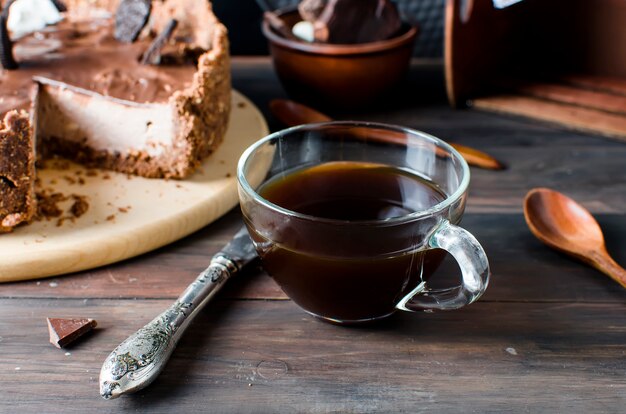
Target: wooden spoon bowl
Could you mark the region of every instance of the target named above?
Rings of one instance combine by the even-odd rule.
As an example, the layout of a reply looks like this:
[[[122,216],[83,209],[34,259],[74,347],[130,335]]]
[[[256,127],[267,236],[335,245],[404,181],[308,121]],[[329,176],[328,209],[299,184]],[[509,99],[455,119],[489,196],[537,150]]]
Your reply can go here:
[[[589,264],[607,275],[626,288],[626,270],[617,264],[610,256],[606,249],[603,233],[599,225],[589,211],[570,198],[556,191],[545,188],[537,188],[530,191],[526,196],[524,202],[524,215],[531,232],[540,240],[549,246]]]

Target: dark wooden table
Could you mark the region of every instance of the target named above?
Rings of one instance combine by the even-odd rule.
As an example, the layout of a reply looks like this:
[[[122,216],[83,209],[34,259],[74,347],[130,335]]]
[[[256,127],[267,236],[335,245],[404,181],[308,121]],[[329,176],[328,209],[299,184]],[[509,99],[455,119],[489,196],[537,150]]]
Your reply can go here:
[[[207,264],[209,259],[240,227],[240,215],[236,210],[191,236],[149,254],[95,270],[35,281],[0,285],[0,413],[69,413],[141,411],[159,413],[212,412],[228,413],[301,412],[624,412],[626,408],[626,292],[605,276],[543,246],[528,232],[520,207],[527,189],[543,185],[562,191],[581,202],[596,215],[606,234],[608,248],[619,263],[626,264],[626,144],[526,120],[469,110],[455,111],[446,106],[440,66],[416,62],[405,85],[393,100],[386,100],[359,118],[405,125],[488,151],[510,165],[507,171],[495,172],[473,169],[469,203],[463,225],[479,239],[489,255],[493,271],[490,288],[480,301],[460,311],[425,314],[399,313],[386,322],[375,326],[352,328],[330,325],[308,316],[289,300],[266,274],[258,269],[234,280],[199,316],[181,342],[162,375],[151,387],[134,395],[107,402],[98,395],[98,375],[103,360],[116,345],[167,307]],[[254,101],[265,113],[272,129],[280,127],[267,112],[267,101],[284,95],[267,58],[238,58],[233,61],[234,86]],[[95,334],[65,351],[49,345],[46,316],[92,317],[100,323]],[[441,272],[456,273],[455,265],[447,262]]]

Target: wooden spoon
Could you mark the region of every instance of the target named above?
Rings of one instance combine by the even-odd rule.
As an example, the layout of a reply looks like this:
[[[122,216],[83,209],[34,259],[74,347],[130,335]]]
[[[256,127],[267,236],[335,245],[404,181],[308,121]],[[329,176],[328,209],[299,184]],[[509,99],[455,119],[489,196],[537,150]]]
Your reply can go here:
[[[294,101],[282,99],[275,99],[270,102],[270,109],[276,118],[288,126],[294,126],[304,124],[332,121],[332,118],[312,108]],[[496,170],[501,170],[506,167],[493,157],[483,152],[473,148],[454,143],[448,143],[453,147],[464,157],[468,164],[485,169]],[[390,138],[388,142],[400,142],[397,138]]]
[[[540,240],[549,246],[570,255],[591,265],[607,275],[624,287],[626,287],[626,270],[616,263],[610,256],[606,249],[603,234],[599,225],[592,215],[582,206],[561,193],[545,188],[538,188],[530,191],[526,196],[524,202],[524,213],[527,224],[534,235]]]

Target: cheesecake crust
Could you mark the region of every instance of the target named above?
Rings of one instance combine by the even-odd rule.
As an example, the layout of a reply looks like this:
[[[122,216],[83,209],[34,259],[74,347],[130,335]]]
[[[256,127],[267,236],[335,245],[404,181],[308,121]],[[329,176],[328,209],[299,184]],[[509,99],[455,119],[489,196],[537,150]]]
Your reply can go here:
[[[9,111],[0,124],[0,233],[10,232],[20,224],[30,222],[36,213],[35,182],[35,152],[34,137],[28,115],[25,111]]]

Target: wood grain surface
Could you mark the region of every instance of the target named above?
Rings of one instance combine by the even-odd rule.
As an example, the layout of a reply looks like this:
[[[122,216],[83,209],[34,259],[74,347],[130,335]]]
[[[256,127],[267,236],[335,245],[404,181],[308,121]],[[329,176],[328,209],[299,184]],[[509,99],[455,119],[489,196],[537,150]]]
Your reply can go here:
[[[455,112],[446,105],[441,66],[416,61],[403,88],[366,114],[330,114],[341,119],[358,118],[406,125],[486,151],[508,163],[508,170],[497,172],[473,169],[467,212],[461,224],[476,235],[490,258],[493,274],[487,293],[476,303],[460,311],[425,314],[399,313],[381,324],[355,328],[335,326],[313,319],[292,303],[260,268],[234,278],[216,300],[201,313],[182,340],[162,375],[145,391],[108,402],[98,395],[98,374],[104,358],[120,342],[167,307],[241,225],[240,213],[236,209],[212,224],[175,243],[146,254],[111,265],[69,275],[33,281],[0,284],[0,413],[47,413],[194,412],[237,413],[416,412],[479,413],[525,412],[622,413],[626,402],[626,292],[606,276],[542,245],[524,224],[521,202],[528,189],[537,186],[550,186],[574,198],[594,213],[605,233],[608,249],[619,263],[626,265],[626,144],[570,131],[536,121],[469,110]],[[267,58],[235,58],[233,64],[234,86],[264,110],[272,130],[281,127],[267,112],[269,99],[285,97]],[[49,344],[45,317],[95,317],[99,326],[92,335],[62,351]],[[437,284],[453,283],[459,269],[448,259],[436,276]]]

